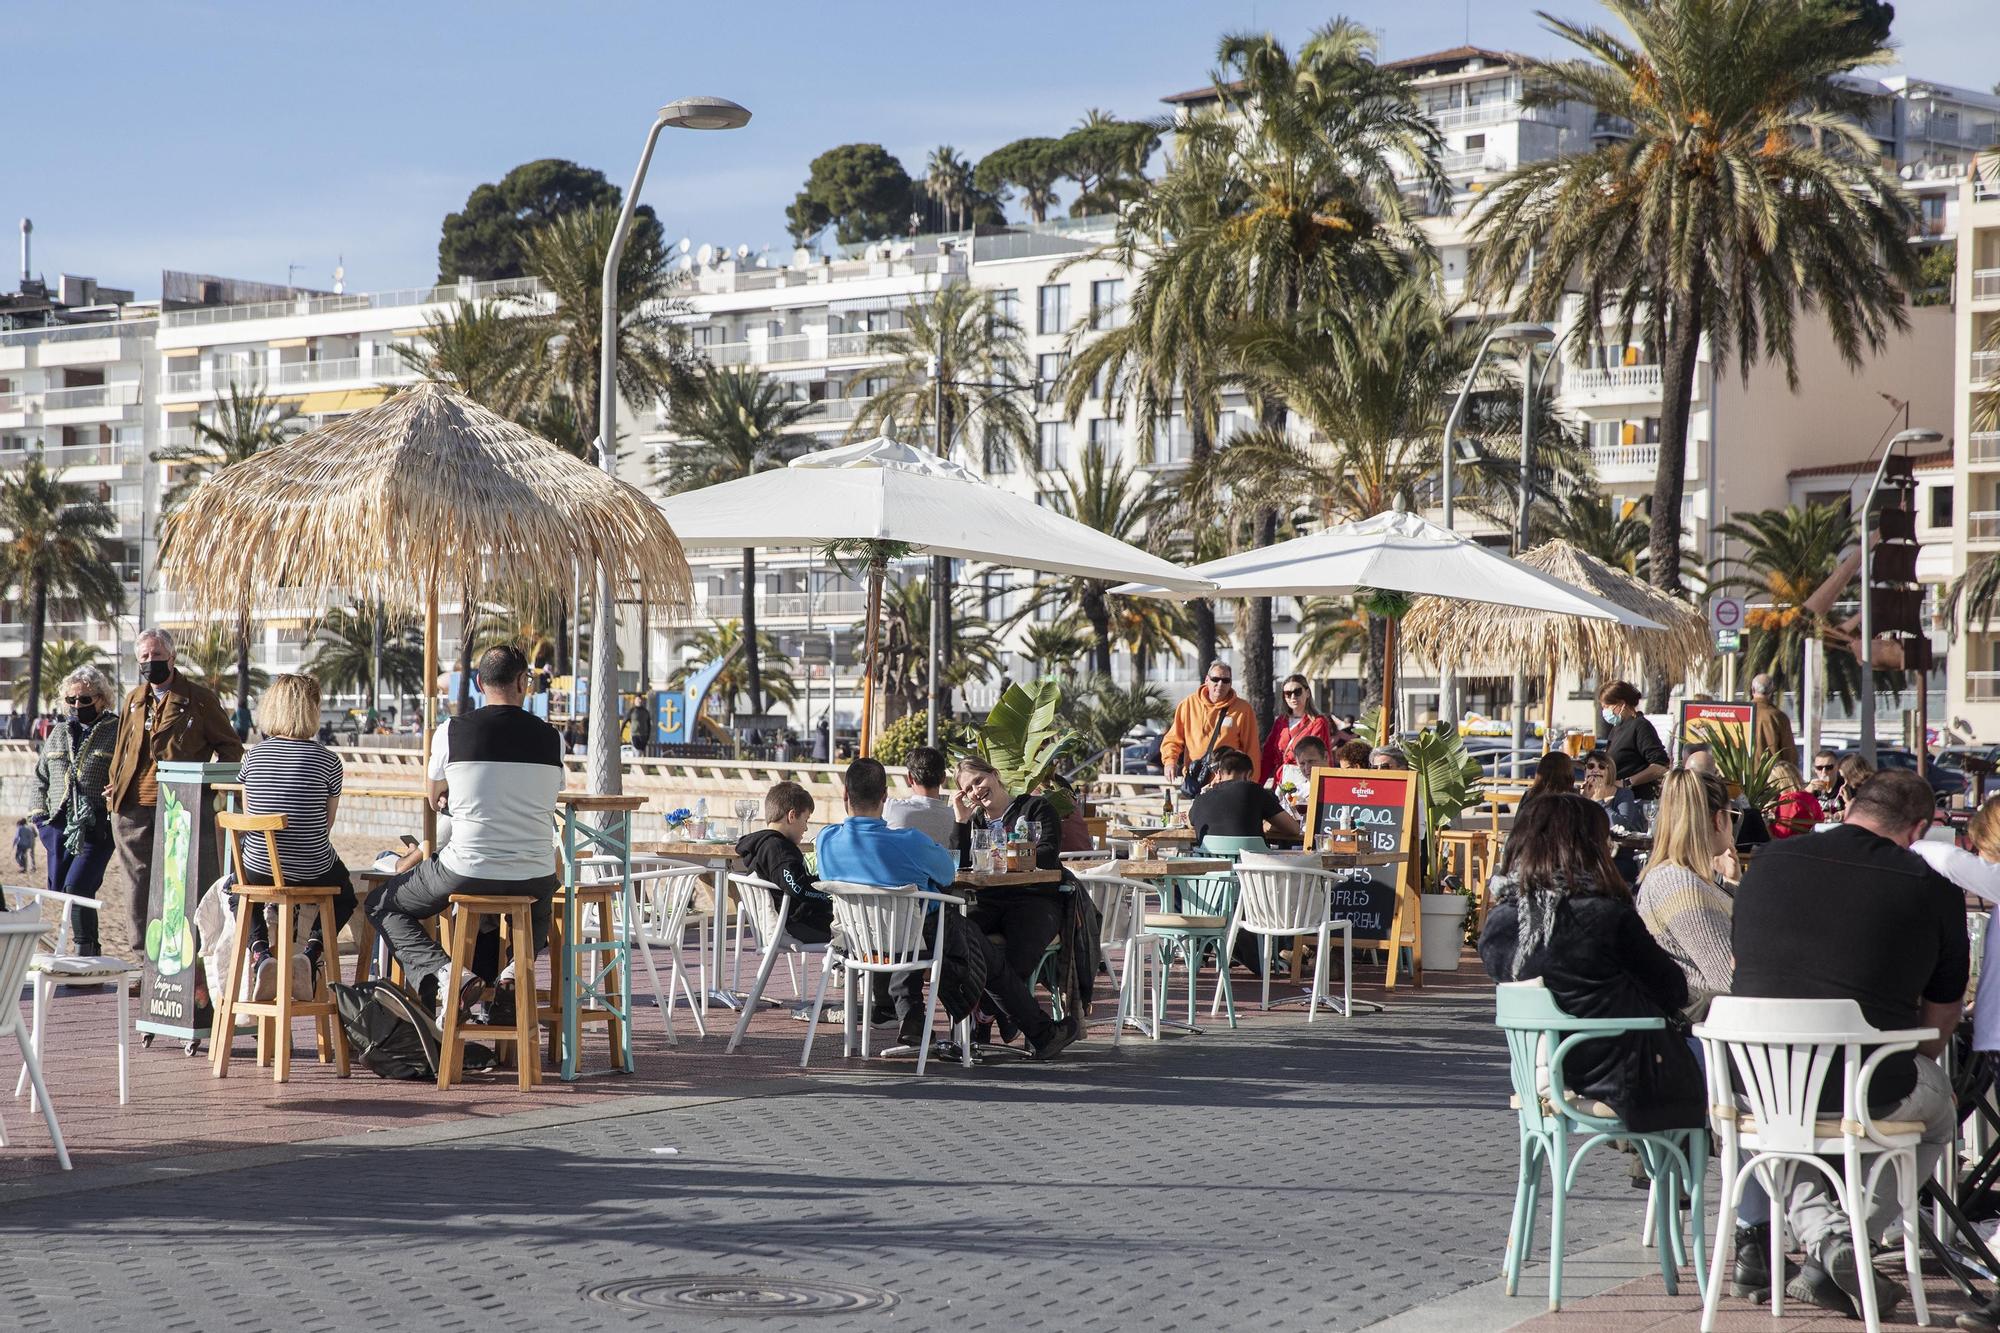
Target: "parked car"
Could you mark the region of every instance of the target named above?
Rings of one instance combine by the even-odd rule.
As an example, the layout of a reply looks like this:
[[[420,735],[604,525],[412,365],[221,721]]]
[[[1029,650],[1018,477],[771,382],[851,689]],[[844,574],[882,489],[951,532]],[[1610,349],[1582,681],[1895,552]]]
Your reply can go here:
[[[1515,769],[1514,761],[1516,754],[1510,739],[1474,736],[1464,739],[1465,750],[1480,764],[1483,776],[1491,778],[1513,777]],[[1517,752],[1520,760],[1519,771],[1524,776],[1531,776],[1543,751],[1539,746],[1530,746]]]
[[[1964,771],[1954,766],[1946,766],[1934,761],[1926,765],[1925,777],[1940,800],[1948,800],[1961,795],[1970,787]],[[1875,767],[1879,770],[1896,769],[1915,771],[1917,767],[1916,757],[1912,751],[1898,747],[1877,746]],[[1848,754],[1860,754],[1858,748],[1841,752],[1843,760]]]
[[[1123,772],[1128,774],[1157,775],[1163,771],[1160,755],[1160,743],[1164,732],[1154,728],[1135,728],[1125,736],[1122,751]]]

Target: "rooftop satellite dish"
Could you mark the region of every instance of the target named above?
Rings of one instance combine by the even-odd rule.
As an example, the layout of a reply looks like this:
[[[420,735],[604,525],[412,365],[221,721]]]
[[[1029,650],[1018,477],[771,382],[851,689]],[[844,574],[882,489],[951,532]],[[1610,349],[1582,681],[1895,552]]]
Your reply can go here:
[[[704,243],[695,254],[696,262],[703,267],[709,266],[714,258],[714,246]]]
[[[676,248],[680,254],[685,255],[691,250],[691,239],[684,235],[678,242]]]
[[[735,252],[736,256],[739,260],[748,258],[750,250],[746,242],[738,245]]]

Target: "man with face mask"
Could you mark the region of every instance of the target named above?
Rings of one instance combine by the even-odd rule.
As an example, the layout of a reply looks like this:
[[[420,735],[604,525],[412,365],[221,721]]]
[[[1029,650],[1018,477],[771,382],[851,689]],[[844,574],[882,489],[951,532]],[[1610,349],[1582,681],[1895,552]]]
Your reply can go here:
[[[135,647],[140,680],[125,698],[105,796],[113,815],[113,834],[118,857],[131,889],[132,947],[144,947],[157,805],[157,765],[161,762],[236,762],[243,756],[243,745],[213,690],[184,678],[174,667],[175,652],[171,636],[161,629],[149,628],[139,634]]]

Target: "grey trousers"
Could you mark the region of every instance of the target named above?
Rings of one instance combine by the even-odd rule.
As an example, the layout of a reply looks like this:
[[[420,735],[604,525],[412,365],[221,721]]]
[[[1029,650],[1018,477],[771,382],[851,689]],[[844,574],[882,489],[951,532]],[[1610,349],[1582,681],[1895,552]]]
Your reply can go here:
[[[534,951],[538,954],[548,945],[552,916],[552,899],[560,878],[555,874],[524,880],[501,880],[461,876],[432,857],[384,883],[367,903],[367,915],[402,966],[413,987],[421,984],[422,978],[442,972],[451,960],[447,951],[427,935],[418,922],[443,914],[455,893],[530,896],[534,899],[531,915]],[[490,916],[481,919],[471,970],[491,985],[498,978],[498,920]]]
[[[1908,1096],[1877,1119],[1923,1122],[1925,1127],[1916,1151],[1919,1186],[1930,1177],[1957,1130],[1958,1116],[1949,1080],[1937,1061],[1920,1054],[1914,1057],[1919,1082]],[[1826,1239],[1846,1233],[1849,1223],[1820,1173],[1806,1166],[1798,1171],[1787,1201],[1787,1221],[1805,1254],[1816,1255]],[[1869,1237],[1879,1240],[1900,1215],[1892,1172],[1885,1171],[1866,1225]],[[1864,1157],[1864,1172],[1873,1160]],[[1841,1168],[1837,1158],[1832,1160],[1836,1171]]]
[[[131,887],[130,914],[132,926],[131,948],[141,953],[145,950],[157,807],[129,801],[113,813],[113,839],[119,863]]]

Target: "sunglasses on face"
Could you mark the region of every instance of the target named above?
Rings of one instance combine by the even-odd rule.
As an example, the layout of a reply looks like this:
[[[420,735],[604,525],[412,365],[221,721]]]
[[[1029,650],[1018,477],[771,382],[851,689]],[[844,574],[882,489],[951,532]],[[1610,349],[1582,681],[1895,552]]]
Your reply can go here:
[[[1208,683],[1229,685],[1233,682],[1233,678],[1229,676],[1209,676],[1207,679]]]
[[[1304,695],[1304,690],[1293,688],[1287,688],[1282,691],[1283,697],[1300,697]]]
[[[1830,765],[1815,765],[1814,771],[1822,773],[1830,773],[1834,771],[1834,766]]]
[[[71,697],[65,696],[62,701],[65,705],[73,707],[80,707],[94,701],[87,697]]]

